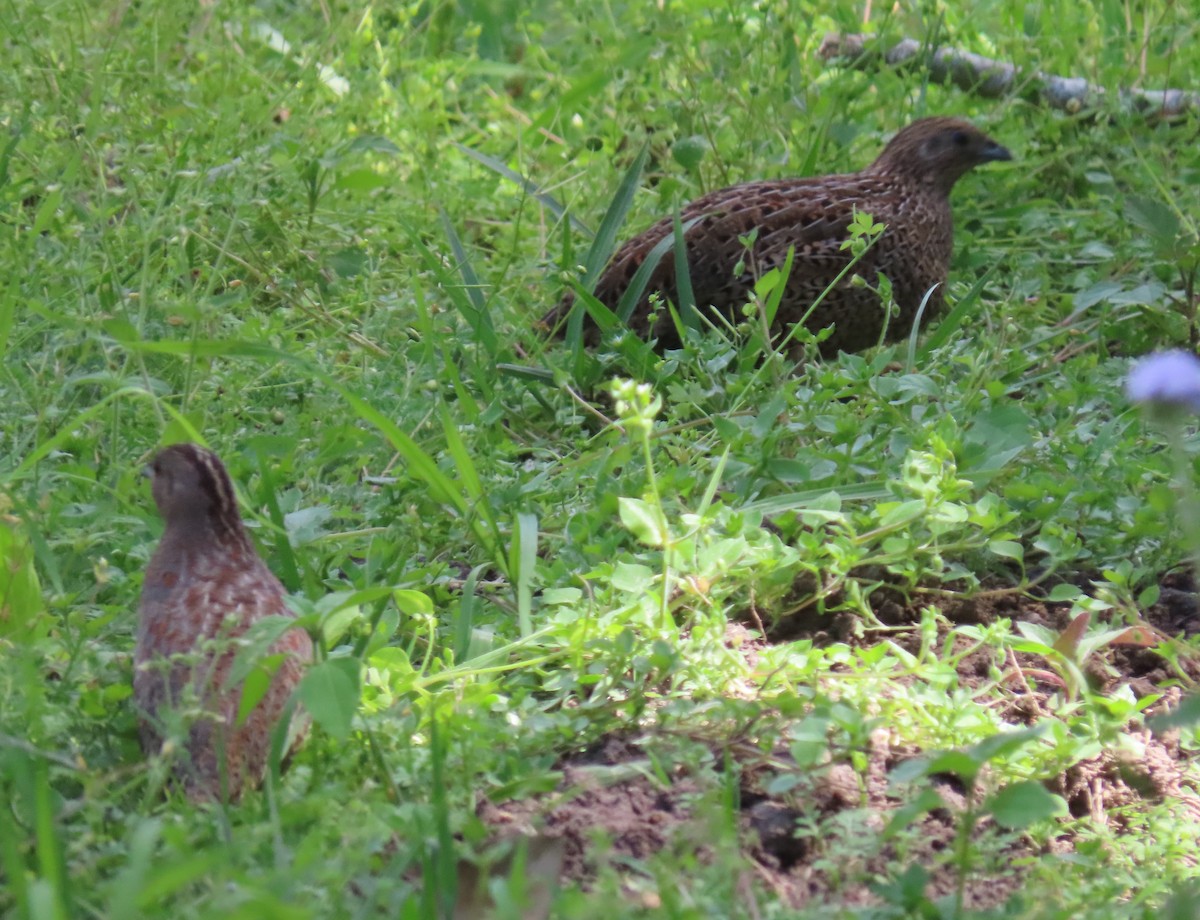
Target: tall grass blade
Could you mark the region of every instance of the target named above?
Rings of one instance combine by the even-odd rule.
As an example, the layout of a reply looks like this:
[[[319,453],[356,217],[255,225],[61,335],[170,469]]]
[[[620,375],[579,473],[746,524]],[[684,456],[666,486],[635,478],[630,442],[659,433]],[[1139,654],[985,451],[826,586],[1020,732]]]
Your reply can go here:
[[[565,217],[576,230],[590,238],[594,235],[592,230],[580,220],[569,214],[564,206],[548,193],[542,190],[538,185],[510,168],[498,160],[486,154],[460,143],[455,142],[454,146],[463,153],[520,187],[543,205],[560,220]]]
[[[25,917],[29,916],[29,896],[26,865],[21,852],[23,841],[18,835],[18,823],[7,816],[5,820],[0,820],[0,863],[8,889],[8,897],[18,910],[18,916]],[[15,771],[18,755],[8,754],[6,768],[0,775],[0,779],[6,789],[11,789],[16,780],[11,774]]]
[[[452,299],[474,332],[477,339],[493,361],[498,359],[498,343],[481,282],[472,267],[465,249],[444,209],[438,208],[443,228],[452,249],[463,284],[462,289],[465,293],[465,299],[460,297]]]
[[[934,285],[925,292],[914,318],[913,325],[908,336],[906,354],[906,373],[910,374],[914,372],[916,364],[917,343],[919,338],[922,320],[932,296],[939,285]]]
[[[687,250],[685,231],[682,225],[680,210],[676,206],[672,218],[673,232],[672,236],[675,268],[677,299],[676,308],[683,326],[696,332],[701,332],[701,323],[691,281]]]
[[[437,902],[437,916],[443,920],[453,920],[453,914],[458,891],[454,841],[450,825],[450,806],[446,791],[448,781],[446,775],[446,746],[439,720],[436,700],[432,700],[429,709],[430,762],[432,778],[431,802],[434,822],[434,832],[437,845],[433,868],[433,879]]]
[[[54,798],[49,781],[49,767],[44,759],[36,758],[32,764],[32,772],[36,833],[36,850],[39,873],[51,900],[52,912],[48,915],[58,920],[64,920],[75,915],[72,905],[71,890],[68,882],[65,859],[56,821],[53,802]]]
[[[742,509],[769,515],[779,514],[788,511],[810,512],[818,509],[827,496],[834,492],[841,501],[883,501],[892,495],[883,479],[850,485],[840,486],[836,489],[820,488],[777,495],[747,503]]]
[[[504,555],[500,549],[503,541],[498,522],[493,514],[490,499],[484,489],[473,460],[462,439],[457,423],[443,403],[440,411],[447,447],[467,496],[472,510],[472,528],[477,534],[486,533],[488,537],[483,544],[491,557],[503,571],[508,572]]]
[[[465,580],[454,625],[454,662],[459,664],[466,660],[469,653],[479,600],[477,594],[478,579],[486,566],[480,565],[473,567]]]
[[[537,561],[538,521],[536,514],[525,512],[519,512],[516,517],[510,565],[512,571],[516,572],[519,634],[524,639],[533,633],[531,616],[532,598],[532,580]]]
[[[593,291],[602,271],[612,256],[618,234],[632,205],[649,153],[649,145],[645,144],[625,174],[602,220],[584,261],[586,272],[583,282],[587,292]]]
[[[623,177],[584,259],[584,275],[577,290],[590,294],[594,291],[602,271],[612,256],[618,233],[633,202],[649,152],[648,144],[643,147]],[[574,353],[576,377],[581,377],[585,369],[582,347],[583,314],[577,293],[576,304],[568,316],[565,340],[568,348]]]
[[[770,328],[773,324],[793,268],[795,255],[795,245],[788,247],[784,264],[781,269],[779,282],[768,296],[763,309],[767,327]]]
[[[18,274],[15,273],[8,278],[8,283],[0,287],[0,357],[4,356],[7,352],[8,343],[14,323],[14,319],[18,305],[21,301],[21,294]]]
[[[300,589],[302,583],[299,569],[286,526],[283,513],[278,501],[277,487],[271,467],[265,451],[255,451],[262,485],[261,493],[270,518],[281,538],[276,541],[276,551],[282,571],[281,580],[290,592],[294,593]]]
[[[462,278],[453,277],[447,269],[441,256],[430,248],[415,229],[406,224],[400,223],[430,272],[438,281],[455,307],[471,328],[477,341],[494,357],[497,347],[495,333],[485,308],[481,313],[472,296],[482,296],[476,283],[463,283]],[[456,255],[459,259],[460,273],[466,257],[460,242]],[[447,221],[447,229],[452,238],[451,247],[457,238]],[[468,273],[463,278],[474,278],[468,267]]]
[[[448,346],[443,346],[441,350],[442,360],[442,367],[451,382],[458,403],[467,419],[468,423],[475,424],[479,421],[480,409],[474,394],[465,384]],[[480,389],[487,399],[491,399],[493,391],[489,385],[481,384]],[[490,373],[476,375],[476,379],[482,377],[490,379]],[[496,368],[504,366],[497,364]]]
[[[674,233],[666,236],[653,247],[632,278],[630,284],[618,302],[616,315],[622,324],[627,324],[633,312],[646,290],[651,276],[668,250],[674,245],[676,236]],[[685,234],[704,216],[688,219],[677,232]]]
[[[126,858],[124,867],[111,883],[106,916],[116,918],[137,916],[140,897],[149,879],[155,850],[162,832],[162,820],[155,818],[141,820],[133,829],[125,846]]]
[[[916,356],[922,361],[935,349],[946,343],[960,328],[969,314],[974,310],[984,288],[997,269],[994,264],[987,272],[976,281],[968,291],[925,338]],[[910,368],[915,363],[910,359]],[[919,327],[915,323],[914,330]]]
[[[722,481],[724,472],[732,449],[729,445],[726,448],[714,469],[696,512],[697,517],[704,518],[712,504]]]

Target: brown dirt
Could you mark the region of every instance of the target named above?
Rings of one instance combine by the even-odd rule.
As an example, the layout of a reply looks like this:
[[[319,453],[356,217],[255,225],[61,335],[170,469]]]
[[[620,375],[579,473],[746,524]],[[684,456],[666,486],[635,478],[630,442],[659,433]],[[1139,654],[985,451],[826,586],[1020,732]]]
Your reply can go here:
[[[542,797],[481,806],[481,817],[502,833],[532,830],[565,841],[563,877],[588,887],[602,869],[650,859],[663,851],[696,853],[702,863],[713,861],[711,821],[725,781],[713,765],[731,763],[738,773],[742,878],[739,888],[752,901],[754,887],[767,888],[796,909],[820,905],[861,906],[881,901],[875,886],[892,882],[905,867],[920,866],[928,875],[923,893],[933,900],[953,893],[958,882],[952,851],[966,801],[961,784],[954,777],[935,777],[931,785],[942,801],[886,840],[882,830],[907,803],[886,780],[890,770],[919,752],[892,748],[887,730],[878,730],[860,755],[858,769],[838,761],[816,769],[797,770],[785,747],[767,753],[744,737],[713,744],[707,770],[681,763],[665,773],[659,760],[647,756],[663,738],[610,736],[586,752],[563,759],[558,790]],[[1200,799],[1186,771],[1192,757],[1171,733],[1157,737],[1143,731],[1126,733],[1126,746],[1075,764],[1045,785],[1066,800],[1072,817],[1088,817],[1121,830],[1132,805],[1175,799],[1200,818]],[[1176,705],[1182,696],[1179,680],[1200,681],[1200,660],[1181,657],[1176,668],[1146,643],[1200,630],[1200,615],[1191,586],[1165,583],[1161,602],[1146,612],[1142,630],[1123,635],[1086,662],[1085,677],[1102,694],[1128,683],[1136,695],[1162,694],[1151,713]],[[1009,696],[998,699],[1007,720],[1031,724],[1042,718],[1049,696],[1064,689],[1063,680],[1044,658],[1022,652],[1005,656],[989,648],[963,658],[958,670],[963,686],[977,686],[1001,673]],[[964,905],[975,910],[1001,906],[1022,887],[1022,865],[1046,854],[1026,838],[981,820],[973,831],[973,851],[987,855],[965,878]],[[1038,602],[1007,591],[992,591],[967,600],[945,599],[940,605],[948,620],[988,624],[1000,616],[1037,623],[1060,634],[1071,625],[1070,606]],[[903,606],[892,591],[871,597],[878,616],[890,623],[916,622],[928,598]],[[827,616],[820,624],[805,623],[813,638],[855,642],[856,627]],[[753,664],[767,641],[733,623],[727,641]],[[789,770],[799,784],[781,795],[769,792],[770,781]],[[789,641],[807,631],[794,621],[771,637]],[[1048,846],[1056,852],[1070,853],[1073,843],[1067,830]],[[644,883],[628,888],[647,907],[655,904]]]

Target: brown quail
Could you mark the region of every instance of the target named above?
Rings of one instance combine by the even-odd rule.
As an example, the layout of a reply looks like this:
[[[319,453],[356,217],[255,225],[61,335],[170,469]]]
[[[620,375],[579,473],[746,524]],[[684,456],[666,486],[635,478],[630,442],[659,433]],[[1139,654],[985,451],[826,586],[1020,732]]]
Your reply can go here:
[[[869,214],[888,228],[852,271],[874,286],[881,272],[891,281],[898,312],[887,325],[887,342],[909,334],[924,296],[932,289],[922,321],[940,313],[952,249],[952,217],[949,194],[956,181],[973,167],[990,161],[1011,159],[1010,152],[966,121],[945,116],[920,119],[899,132],[871,165],[858,173],[750,182],[717,190],[693,201],[680,211],[681,225],[696,221],[685,233],[690,278],[696,304],[702,313],[710,306],[736,324],[742,306],[752,298],[756,278],[785,263],[789,247],[795,247],[795,260],[775,319],[779,331],[800,320],[852,258],[843,246],[855,210]],[[863,349],[878,343],[885,324],[879,296],[866,286],[852,284],[849,273],[824,299],[804,324],[814,332],[832,324],[836,330],[819,346],[823,355]],[[621,246],[596,283],[595,297],[614,311],[637,270],[658,242],[673,232],[673,219],[668,216]],[[669,247],[653,272],[629,323],[641,335],[653,334],[660,348],[678,348],[681,341],[670,315],[663,309],[651,325],[649,295],[656,290],[678,305],[674,253]],[[575,298],[571,293],[541,320],[546,327],[561,329]],[[599,333],[587,317],[585,341],[595,345]],[[739,238],[758,231],[749,251]],[[792,357],[803,357],[798,345]]]
[[[310,637],[300,628],[290,628],[268,649],[267,656],[283,656],[266,692],[241,725],[236,724],[243,686],[227,686],[239,640],[254,623],[268,616],[293,617],[285,603],[285,589],[259,557],[244,528],[228,474],[215,453],[190,443],[164,448],[148,467],[154,500],[165,521],[165,531],[147,569],[141,595],[135,656],[134,695],[141,719],[141,742],[147,755],[161,750],[163,718],[171,711],[198,706],[201,711],[187,730],[186,755],[176,762],[176,775],[191,798],[198,800],[236,799],[246,787],[260,783],[265,770],[273,731],[313,652]],[[307,726],[298,716],[290,726],[298,743]]]

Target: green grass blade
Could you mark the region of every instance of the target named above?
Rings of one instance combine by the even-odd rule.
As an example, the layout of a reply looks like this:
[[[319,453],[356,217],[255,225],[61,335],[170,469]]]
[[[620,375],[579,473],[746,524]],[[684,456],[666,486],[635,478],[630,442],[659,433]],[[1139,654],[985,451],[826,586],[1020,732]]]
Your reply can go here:
[[[39,757],[33,764],[32,772],[36,831],[36,851],[41,879],[53,900],[52,915],[56,920],[73,916],[71,893],[67,877],[66,864],[54,812],[53,795],[50,785],[48,764]]]
[[[637,336],[631,334],[620,337],[615,346],[628,372],[642,380],[658,379],[654,369],[660,358],[650,345]],[[580,290],[577,294],[577,302],[581,303],[603,334],[614,332],[623,325],[614,313],[592,295]],[[586,371],[580,369],[590,367],[595,361],[580,344],[574,375],[579,380],[587,380]]]
[[[923,362],[930,352],[944,344],[955,334],[975,307],[984,288],[996,270],[995,264],[976,281],[969,290],[927,336],[917,354],[918,359]]]
[[[478,150],[457,142],[453,145],[463,153],[520,187],[543,205],[560,220],[565,217],[576,230],[588,237],[594,236],[593,231],[584,223],[567,212],[566,208],[551,195],[543,190],[535,183],[510,168],[498,160]]]
[[[401,224],[412,244],[421,256],[429,272],[436,278],[455,307],[471,328],[477,340],[493,358],[499,346],[486,309],[480,311],[472,297],[483,297],[473,272],[467,267],[467,274],[462,275],[462,267],[468,264],[460,242],[455,253],[459,263],[460,278],[455,278],[447,271],[441,256],[430,248],[415,229],[405,224]],[[445,226],[454,249],[457,238],[447,220]]]
[[[633,203],[649,153],[649,145],[645,144],[625,174],[602,220],[584,261],[586,272],[582,283],[587,291],[593,291],[603,269],[609,261],[614,251],[618,234]]]
[[[478,578],[487,566],[479,565],[471,569],[464,583],[454,624],[454,662],[459,665],[466,660],[470,650],[473,631],[479,605],[477,590]]]
[[[8,480],[17,480],[29,474],[40,461],[76,437],[76,432],[103,414],[111,403],[129,397],[146,400],[161,407],[194,435],[194,440],[203,444],[202,437],[185,417],[167,404],[159,402],[158,397],[138,386],[126,386],[113,391],[63,424],[55,435],[39,443],[8,476]]]
[[[7,818],[0,822],[0,865],[3,869],[8,889],[9,902],[16,905],[18,916],[29,916],[29,895],[26,865],[20,849],[23,842],[18,835],[16,821]],[[9,755],[6,769],[0,776],[6,786],[14,780],[9,774],[14,771],[16,757]]]
[[[553,372],[545,368],[511,364],[501,363],[496,365],[496,370],[500,375],[522,380],[533,381],[540,383],[552,384],[554,380]]]
[[[677,299],[676,307],[682,324],[687,328],[697,332],[701,332],[701,324],[690,275],[690,266],[688,261],[685,230],[682,224],[679,208],[677,206],[672,216],[673,226],[672,236],[675,268]]]
[[[747,503],[743,510],[758,512],[767,515],[778,514],[787,511],[808,511],[813,509],[814,504],[834,492],[843,501],[881,501],[893,497],[884,480],[876,480],[852,485],[839,486],[835,488],[820,488],[777,495]]]
[[[481,282],[472,267],[466,252],[448,216],[443,209],[439,208],[443,229],[450,244],[460,274],[462,278],[465,297],[456,297],[451,299],[462,313],[479,341],[494,362],[498,356],[498,343]]]
[[[765,320],[768,328],[772,327],[794,265],[795,251],[795,245],[788,247],[784,264],[781,269],[779,281],[768,296],[764,309]]]
[[[433,867],[433,878],[425,881],[432,881],[438,907],[437,916],[443,920],[452,920],[458,892],[454,839],[450,828],[450,805],[447,794],[448,780],[446,776],[447,753],[443,732],[440,726],[440,715],[435,704],[430,710],[428,718],[430,746],[430,763],[432,779],[432,808],[435,838],[437,843]]]
[[[300,590],[302,582],[296,557],[289,538],[283,513],[278,501],[277,486],[270,463],[265,451],[259,450],[254,452],[257,459],[261,482],[261,497],[266,505],[269,517],[277,529],[279,537],[276,541],[276,551],[282,571],[281,580],[291,593]]]
[[[629,286],[619,300],[615,314],[623,324],[627,324],[630,317],[645,292],[651,276],[668,250],[674,245],[676,235],[674,233],[666,236],[653,247],[634,275]],[[681,228],[681,232],[685,234],[704,217],[700,216],[688,220]]]
[[[461,437],[457,423],[443,403],[440,412],[448,451],[454,463],[460,480],[470,501],[473,528],[477,535],[487,535],[483,545],[501,569],[507,572],[505,556],[500,549],[502,542],[501,532],[491,506],[490,499],[483,486],[473,459]]]
[[[536,569],[538,537],[538,520],[535,514],[527,512],[518,512],[516,519],[510,565],[512,571],[516,572],[519,632],[522,638],[526,638],[533,633],[531,616],[532,600],[532,578]]]
[[[696,510],[696,515],[700,518],[704,517],[712,505],[723,478],[724,473],[732,448],[727,446],[720,459],[714,469],[699,505]]]

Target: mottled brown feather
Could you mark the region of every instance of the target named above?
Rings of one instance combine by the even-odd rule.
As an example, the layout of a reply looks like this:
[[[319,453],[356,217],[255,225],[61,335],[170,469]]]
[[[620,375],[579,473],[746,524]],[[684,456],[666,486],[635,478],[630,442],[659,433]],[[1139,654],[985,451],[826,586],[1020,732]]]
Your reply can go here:
[[[240,726],[236,724],[242,686],[226,687],[240,638],[255,623],[269,616],[293,617],[286,605],[284,587],[260,559],[244,529],[230,479],[217,455],[195,445],[181,444],[161,450],[149,468],[155,502],[167,525],[148,567],[142,589],[135,655],[134,695],[141,719],[141,744],[148,755],[162,749],[164,720],[170,711],[194,705],[200,709],[188,728],[186,756],[175,761],[176,774],[190,797],[200,800],[220,799],[223,790],[236,799],[246,787],[261,782],[268,759],[271,734],[312,655],[311,639],[301,628],[288,629],[267,654],[284,656],[264,696]],[[293,747],[301,741],[307,722],[298,716],[292,722]]]
[[[868,213],[888,228],[853,270],[874,286],[881,272],[891,281],[899,313],[887,324],[887,342],[908,335],[925,294],[933,289],[922,320],[934,318],[941,310],[954,237],[949,192],[960,177],[981,162],[1012,159],[1008,151],[964,120],[939,117],[918,120],[898,133],[871,165],[857,173],[751,182],[713,191],[689,203],[680,213],[682,224],[696,221],[685,233],[690,278],[697,305],[737,322],[741,306],[751,299],[755,281],[769,270],[784,265],[789,247],[795,247],[796,255],[776,318],[778,332],[799,321],[852,258],[842,246],[855,210]],[[885,324],[878,295],[865,287],[851,285],[849,275],[829,293],[805,325],[814,331],[833,324],[836,330],[820,347],[824,355],[860,350],[878,343]],[[653,246],[673,232],[673,218],[664,218],[620,247],[596,283],[595,296],[613,311]],[[654,335],[660,348],[679,347],[680,340],[669,314],[660,310],[651,327],[649,295],[657,291],[678,304],[674,260],[669,249],[652,273],[644,293],[629,322],[640,335]],[[541,320],[547,328],[560,329],[575,300],[571,293]],[[739,239],[757,228],[757,239],[749,252]],[[595,345],[598,335],[588,318],[585,339]],[[745,269],[734,275],[740,260]]]

